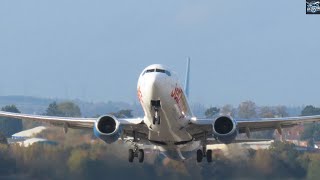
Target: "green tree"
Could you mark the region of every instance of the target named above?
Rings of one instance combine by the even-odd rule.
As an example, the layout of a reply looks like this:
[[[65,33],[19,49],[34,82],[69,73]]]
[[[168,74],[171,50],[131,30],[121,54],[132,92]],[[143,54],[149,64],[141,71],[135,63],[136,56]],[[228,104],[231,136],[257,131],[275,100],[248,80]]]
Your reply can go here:
[[[0,132],[0,144],[8,144],[7,137],[3,134]]]
[[[66,101],[68,102],[63,102],[58,104],[58,110],[62,112],[64,116],[69,117],[81,117],[81,112],[79,106],[72,102],[70,102]]]
[[[303,110],[302,109],[301,116],[309,116],[316,115],[320,115],[320,108],[317,108],[311,105],[306,106]]]
[[[50,104],[49,105],[46,111],[45,115],[52,116],[63,116],[63,113],[60,111],[56,102],[54,102]]]
[[[73,117],[81,117],[81,112],[79,106],[72,102],[66,101],[67,102],[58,103],[54,102],[50,104],[49,105],[46,111],[45,115],[52,116],[56,116]]]
[[[4,136],[9,137],[15,133],[22,131],[22,120],[18,119],[12,118],[1,117],[0,120],[0,132],[2,132]],[[1,110],[3,111],[17,113],[21,113],[15,105],[9,105],[4,107]]]
[[[320,124],[318,123],[314,123],[310,124],[305,124],[304,126],[304,130],[302,134],[301,135],[301,139],[306,140],[309,142],[309,146],[313,146],[315,140],[316,141],[320,141]],[[320,115],[320,108],[315,107],[311,105],[308,105],[302,110],[301,115],[304,116]]]
[[[218,114],[220,111],[220,109],[216,107],[212,107],[208,108],[205,112],[205,116],[208,118],[211,118]]]

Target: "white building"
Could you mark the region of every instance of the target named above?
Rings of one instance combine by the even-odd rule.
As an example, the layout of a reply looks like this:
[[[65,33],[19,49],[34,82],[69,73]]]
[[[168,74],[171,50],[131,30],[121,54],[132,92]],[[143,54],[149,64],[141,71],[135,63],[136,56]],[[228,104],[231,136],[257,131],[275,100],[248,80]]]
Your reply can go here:
[[[28,139],[24,141],[16,142],[21,146],[27,147],[34,144],[43,144],[56,145],[57,143],[53,141],[50,141],[46,139],[38,138],[31,138],[29,139]]]
[[[16,133],[12,135],[12,139],[15,140],[23,140],[34,137],[35,136],[40,133],[44,130],[47,129],[47,128],[43,126],[38,126],[40,127],[37,127],[27,130]]]

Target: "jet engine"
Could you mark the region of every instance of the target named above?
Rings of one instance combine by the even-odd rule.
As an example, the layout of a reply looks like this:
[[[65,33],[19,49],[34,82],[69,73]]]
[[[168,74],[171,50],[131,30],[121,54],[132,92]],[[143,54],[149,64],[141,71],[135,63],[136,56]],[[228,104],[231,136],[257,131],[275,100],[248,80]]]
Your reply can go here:
[[[94,125],[94,132],[95,136],[101,139],[107,143],[110,144],[118,140],[120,136],[121,132],[121,130],[119,126],[120,124],[115,117],[109,115],[105,115],[98,118]]]
[[[216,138],[222,143],[227,144],[231,143],[236,137],[238,132],[237,131],[237,125],[236,121],[232,118],[228,116],[218,116],[213,122],[213,133]]]

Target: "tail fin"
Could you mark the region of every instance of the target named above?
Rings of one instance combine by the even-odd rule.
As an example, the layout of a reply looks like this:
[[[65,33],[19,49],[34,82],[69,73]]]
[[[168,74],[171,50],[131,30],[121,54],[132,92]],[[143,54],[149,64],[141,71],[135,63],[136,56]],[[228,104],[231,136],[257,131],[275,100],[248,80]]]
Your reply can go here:
[[[185,84],[184,90],[186,94],[187,98],[189,98],[189,84],[190,70],[190,56],[187,61],[186,75]]]

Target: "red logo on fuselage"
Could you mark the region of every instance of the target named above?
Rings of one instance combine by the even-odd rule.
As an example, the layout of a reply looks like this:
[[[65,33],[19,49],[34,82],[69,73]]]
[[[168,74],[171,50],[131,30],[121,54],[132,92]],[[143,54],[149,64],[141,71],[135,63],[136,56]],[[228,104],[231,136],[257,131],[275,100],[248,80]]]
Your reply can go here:
[[[174,99],[178,106],[179,110],[181,114],[179,118],[180,119],[185,118],[185,113],[184,115],[185,109],[186,109],[182,99],[183,97],[183,92],[182,88],[178,87],[175,87],[175,89],[173,89],[171,93],[171,97]]]
[[[172,89],[171,96],[171,98],[172,96],[178,105],[180,101],[183,93],[183,91],[180,87],[176,87],[173,91]]]
[[[138,88],[137,95],[140,102],[141,103],[143,103],[143,98],[142,100],[143,96],[140,88],[140,85]]]

